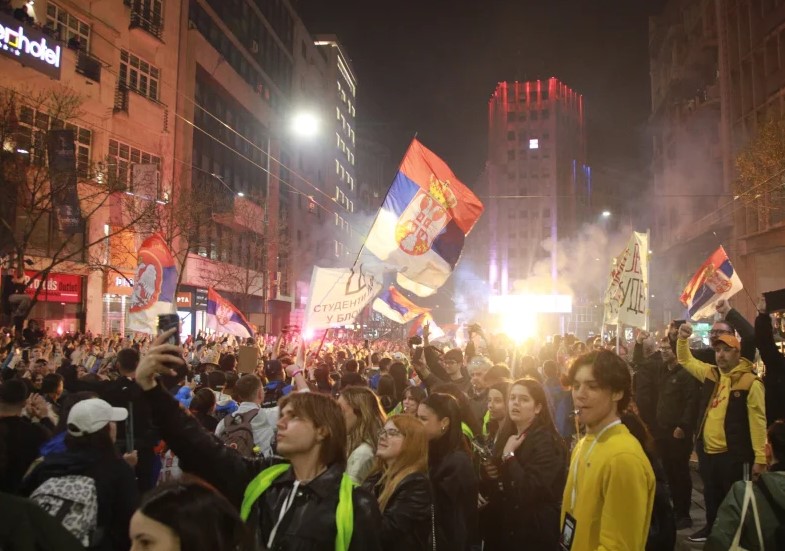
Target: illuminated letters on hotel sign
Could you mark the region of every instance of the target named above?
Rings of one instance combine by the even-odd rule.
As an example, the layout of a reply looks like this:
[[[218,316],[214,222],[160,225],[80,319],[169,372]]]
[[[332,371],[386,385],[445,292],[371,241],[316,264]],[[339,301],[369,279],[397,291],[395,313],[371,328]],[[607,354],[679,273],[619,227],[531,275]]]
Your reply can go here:
[[[0,14],[0,54],[13,58],[23,65],[34,69],[59,81],[61,68],[62,50],[59,43],[36,29],[23,24],[15,19],[4,14]]]

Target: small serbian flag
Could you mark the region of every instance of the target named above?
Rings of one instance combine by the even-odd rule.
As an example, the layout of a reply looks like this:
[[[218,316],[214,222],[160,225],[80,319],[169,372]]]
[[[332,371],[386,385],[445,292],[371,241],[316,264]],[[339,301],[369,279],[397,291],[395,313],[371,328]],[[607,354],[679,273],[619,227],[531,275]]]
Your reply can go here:
[[[466,237],[482,214],[483,206],[479,199],[463,184],[459,181],[446,163],[415,139],[410,145],[366,240],[366,248],[381,260],[398,268],[397,284],[419,296],[431,296],[447,280],[459,261]]]
[[[207,320],[206,327],[218,333],[229,334],[244,338],[249,338],[253,337],[253,332],[249,323],[240,311],[230,302],[219,295],[213,288],[208,288],[207,315]]]
[[[715,312],[714,306],[720,299],[729,299],[743,289],[743,285],[727,255],[724,249],[721,245],[704,263],[695,274],[682,292],[681,301],[688,309],[691,319],[697,319],[711,317]]]
[[[382,292],[379,297],[374,300],[373,305],[373,309],[377,312],[398,323],[403,324],[408,322],[420,315],[429,312],[429,309],[417,306],[400,293],[394,286],[390,286],[387,290]]]
[[[178,276],[175,260],[162,236],[156,233],[144,240],[138,252],[138,262],[133,281],[133,289],[131,294],[126,326],[128,330],[154,334],[157,329],[157,316],[163,314],[170,314],[176,312],[176,303],[175,299]]]
[[[425,324],[429,324],[429,340],[435,340],[444,337],[446,334],[433,320],[430,314],[426,313],[416,318],[409,331],[409,337],[422,336],[424,331]]]

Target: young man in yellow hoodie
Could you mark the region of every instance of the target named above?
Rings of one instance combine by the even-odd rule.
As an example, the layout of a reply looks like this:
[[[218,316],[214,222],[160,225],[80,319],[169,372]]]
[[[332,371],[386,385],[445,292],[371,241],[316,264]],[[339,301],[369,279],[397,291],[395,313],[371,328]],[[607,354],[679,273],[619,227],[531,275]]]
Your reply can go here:
[[[707,524],[705,528],[689,538],[693,542],[706,541],[722,501],[735,482],[743,479],[745,465],[750,466],[754,476],[762,473],[766,467],[765,449],[766,437],[765,395],[763,384],[753,372],[752,362],[741,356],[741,343],[733,334],[720,334],[711,341],[716,355],[716,367],[693,358],[688,341],[693,331],[692,326],[686,322],[679,329],[677,347],[677,361],[701,383],[699,416],[701,420],[696,438],[696,450],[699,461],[699,468],[704,484]]]
[[[596,351],[581,356],[575,360],[568,374],[578,419],[586,428],[586,435],[576,446],[573,452],[562,504],[562,533],[561,548],[566,551],[582,551],[613,550],[640,551],[646,547],[655,493],[655,477],[650,463],[638,441],[621,422],[620,413],[625,411],[630,401],[631,391],[631,375],[626,363],[612,351]]]

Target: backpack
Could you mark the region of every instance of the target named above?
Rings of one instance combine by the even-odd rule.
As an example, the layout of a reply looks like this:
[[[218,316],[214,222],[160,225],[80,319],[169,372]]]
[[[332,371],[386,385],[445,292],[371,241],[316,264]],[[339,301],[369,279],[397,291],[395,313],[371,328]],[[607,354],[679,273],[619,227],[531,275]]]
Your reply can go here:
[[[224,427],[222,432],[220,438],[226,446],[234,449],[244,457],[250,458],[256,456],[254,451],[255,445],[251,422],[259,412],[258,408],[243,413],[231,415],[224,418]]]
[[[262,408],[270,408],[277,407],[280,398],[287,394],[287,385],[285,381],[273,381],[264,386],[264,401],[261,405]]]
[[[98,504],[97,491],[94,479],[83,475],[67,475],[48,479],[31,494],[30,499],[56,519],[86,547],[97,543],[98,519]]]

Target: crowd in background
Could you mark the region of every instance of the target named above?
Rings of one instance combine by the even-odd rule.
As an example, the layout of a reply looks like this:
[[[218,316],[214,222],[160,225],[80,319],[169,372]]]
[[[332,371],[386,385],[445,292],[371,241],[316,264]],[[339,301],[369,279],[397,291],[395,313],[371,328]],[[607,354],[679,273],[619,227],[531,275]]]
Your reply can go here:
[[[696,451],[706,500],[706,524],[690,537],[710,548],[777,549],[785,492],[779,460],[785,461],[784,358],[777,348],[772,321],[763,306],[754,326],[723,301],[710,334],[711,348],[690,348],[692,327],[677,320],[659,333],[638,332],[630,344],[557,335],[538,346],[519,347],[502,335],[488,335],[477,325],[469,327],[466,346],[429,342],[429,330],[407,342],[320,338],[306,343],[295,327],[279,335],[245,340],[205,334],[171,345],[173,331],[157,336],[48,335],[31,319],[22,331],[3,330],[0,414],[0,546],[5,549],[349,549],[354,550],[673,549],[677,530],[692,526],[690,461]],[[253,349],[251,365],[241,359],[243,349]]]

